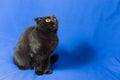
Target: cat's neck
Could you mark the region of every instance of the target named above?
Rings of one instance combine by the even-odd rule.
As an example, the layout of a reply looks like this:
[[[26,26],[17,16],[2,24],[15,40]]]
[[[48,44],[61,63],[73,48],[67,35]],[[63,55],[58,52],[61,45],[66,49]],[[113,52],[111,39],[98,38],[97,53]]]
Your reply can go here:
[[[44,39],[48,39],[46,40],[50,39],[49,40],[53,37],[57,36],[57,32],[45,32],[42,30],[35,28],[33,32],[34,32],[35,35],[39,36],[39,38]]]
[[[35,30],[37,33],[38,34],[48,35],[57,34],[57,30],[55,31],[53,31],[43,30],[36,27]]]

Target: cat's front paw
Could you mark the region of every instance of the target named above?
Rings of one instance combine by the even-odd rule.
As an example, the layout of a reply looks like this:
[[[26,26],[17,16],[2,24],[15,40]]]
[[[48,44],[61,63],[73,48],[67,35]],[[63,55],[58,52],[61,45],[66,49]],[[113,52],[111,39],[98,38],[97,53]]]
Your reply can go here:
[[[52,74],[52,70],[48,69],[43,72],[46,74]]]
[[[25,70],[29,68],[25,66],[19,66],[18,64],[18,68],[21,70]]]
[[[38,75],[43,75],[43,71],[36,71],[34,72]]]

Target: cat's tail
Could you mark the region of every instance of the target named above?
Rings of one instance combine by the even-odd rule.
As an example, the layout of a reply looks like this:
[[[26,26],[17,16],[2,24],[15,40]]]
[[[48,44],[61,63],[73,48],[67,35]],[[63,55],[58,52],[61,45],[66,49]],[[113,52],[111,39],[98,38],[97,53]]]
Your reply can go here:
[[[55,54],[51,56],[51,62],[52,64],[56,62],[58,60],[59,56],[58,54]]]

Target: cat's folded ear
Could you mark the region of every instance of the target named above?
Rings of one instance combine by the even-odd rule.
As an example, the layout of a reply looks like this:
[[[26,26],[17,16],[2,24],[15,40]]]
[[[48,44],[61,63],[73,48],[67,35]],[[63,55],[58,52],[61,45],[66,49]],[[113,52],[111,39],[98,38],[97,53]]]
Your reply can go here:
[[[42,18],[38,17],[34,19],[36,22],[40,21],[41,19]]]

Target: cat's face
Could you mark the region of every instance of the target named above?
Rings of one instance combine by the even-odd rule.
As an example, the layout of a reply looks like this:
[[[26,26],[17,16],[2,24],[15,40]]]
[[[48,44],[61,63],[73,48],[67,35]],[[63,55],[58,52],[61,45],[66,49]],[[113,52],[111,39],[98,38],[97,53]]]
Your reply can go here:
[[[58,27],[58,21],[56,17],[54,16],[48,16],[44,17],[39,17],[35,18],[36,23],[38,28],[39,29],[50,32],[57,31]]]

